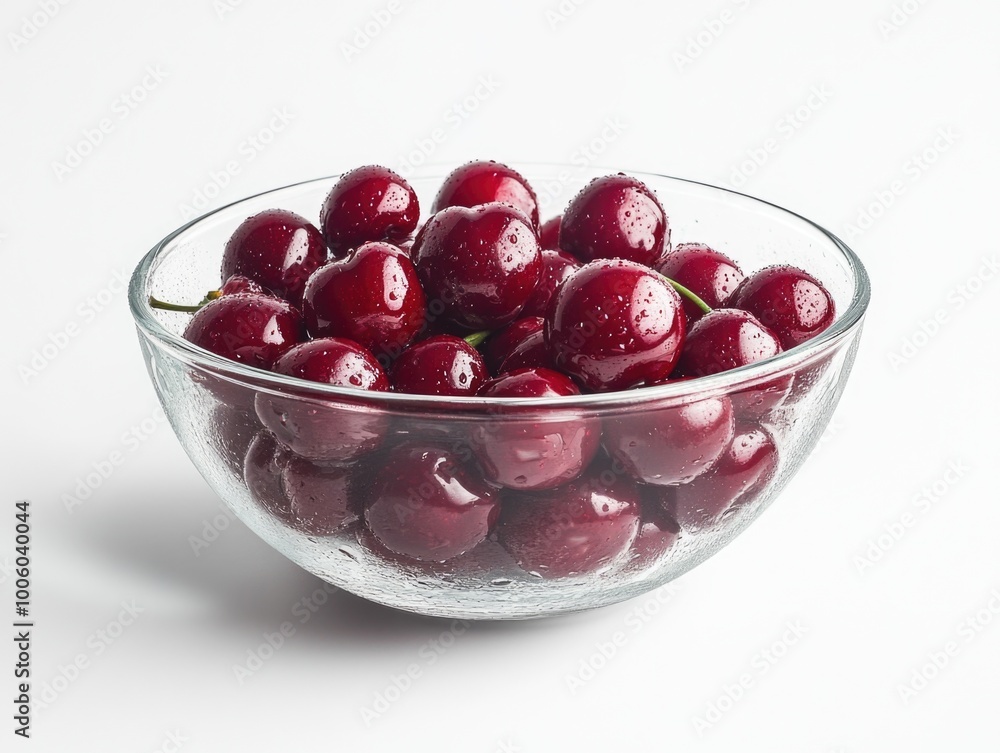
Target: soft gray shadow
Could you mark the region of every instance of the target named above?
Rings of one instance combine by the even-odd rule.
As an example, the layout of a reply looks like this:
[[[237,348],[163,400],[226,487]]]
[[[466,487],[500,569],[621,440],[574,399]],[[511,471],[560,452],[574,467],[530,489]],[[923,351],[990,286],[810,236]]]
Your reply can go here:
[[[209,489],[192,499],[185,492],[182,503],[167,489],[137,492],[127,490],[102,492],[101,500],[74,515],[72,523],[63,529],[72,538],[72,545],[88,557],[101,558],[156,581],[189,591],[194,597],[211,602],[219,620],[231,624],[259,623],[262,629],[273,629],[283,621],[293,619],[291,608],[302,598],[323,587],[324,583],[277,552],[236,519],[196,556],[189,540],[191,536],[201,536],[204,523],[221,513],[221,503]],[[446,629],[450,621],[416,615],[379,605],[338,589],[298,632],[320,641],[356,642],[366,645],[409,640]],[[520,632],[546,631],[576,615],[545,620],[477,622],[475,633],[482,636]]]

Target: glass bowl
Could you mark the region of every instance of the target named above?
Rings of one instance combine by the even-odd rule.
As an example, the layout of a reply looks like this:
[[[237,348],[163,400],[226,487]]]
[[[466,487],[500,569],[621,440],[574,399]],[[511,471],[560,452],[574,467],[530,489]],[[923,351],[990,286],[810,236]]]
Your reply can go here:
[[[669,177],[632,172],[656,192],[671,220],[673,242],[704,242],[734,258],[747,273],[782,262],[806,269],[825,283],[837,306],[837,320],[817,338],[763,362],[704,378],[627,391],[566,398],[446,398],[364,392],[307,382],[243,366],[202,350],[181,337],[190,315],[151,309],[148,298],[193,303],[218,286],[223,245],[242,219],[268,208],[288,208],[316,222],[322,201],[338,177],[309,181],[250,197],[200,217],[163,239],[142,259],[130,282],[129,299],[148,371],[170,423],[195,466],[235,514],[260,537],[297,564],[335,586],[381,604],[426,615],[470,619],[526,618],[589,609],[634,597],[671,581],[717,552],[757,518],[801,466],[830,420],[853,363],[869,298],[869,280],[859,260],[843,242],[811,221],[771,204],[728,190]],[[585,183],[609,171],[538,164],[515,166],[534,185],[550,214],[560,210]],[[593,457],[582,476],[553,489],[496,488],[483,474],[517,488],[535,470],[557,467],[574,476]],[[426,211],[448,169],[428,166],[408,176]],[[729,431],[733,437],[721,456],[705,451],[707,435]],[[434,504],[441,494],[468,502],[459,519]],[[377,518],[382,536],[375,538],[367,522]],[[506,464],[507,475],[482,469]]]

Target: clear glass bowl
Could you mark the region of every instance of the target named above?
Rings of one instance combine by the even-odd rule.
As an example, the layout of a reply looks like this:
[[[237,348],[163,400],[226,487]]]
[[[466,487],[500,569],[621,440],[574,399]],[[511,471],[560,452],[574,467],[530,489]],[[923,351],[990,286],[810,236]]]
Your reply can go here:
[[[785,209],[727,190],[659,175],[632,173],[656,191],[670,218],[673,242],[702,241],[730,255],[749,273],[771,264],[786,263],[805,268],[825,283],[839,312],[833,325],[817,338],[764,362],[705,378],[622,392],[555,399],[434,398],[388,393],[367,393],[306,382],[241,366],[193,346],[181,337],[190,315],[150,309],[148,298],[192,303],[217,286],[224,242],[243,219],[267,208],[287,208],[315,221],[335,177],[301,183],[242,200],[197,219],[168,236],[147,254],[132,275],[129,298],[150,377],[169,420],[192,462],[234,513],[263,539],[300,566],[336,586],[376,602],[421,614],[470,619],[528,618],[599,607],[637,596],[676,578],[720,550],[759,516],[803,463],[829,422],[853,363],[869,298],[869,279],[854,253],[825,229]],[[400,526],[421,525],[421,484],[405,477],[390,448],[404,440],[450,454],[460,468],[445,468],[443,474],[465,474],[473,485],[481,483],[476,457],[481,448],[541,463],[571,462],[579,431],[602,432],[604,444],[626,443],[642,462],[609,462],[601,453],[586,492],[601,507],[603,483],[615,485],[615,525],[581,524],[579,490],[565,486],[538,494],[498,489],[500,520],[488,538],[471,550],[439,563],[394,554],[367,530],[361,509],[391,488],[412,483],[413,502],[399,509]],[[674,481],[706,464],[696,438],[676,429],[687,416],[733,410],[738,446],[726,451],[738,459],[755,458],[741,476],[716,465],[686,484],[660,486],[635,479]],[[517,166],[540,193],[562,206],[591,179],[607,172],[562,165]],[[409,178],[426,211],[448,169],[423,168]],[[296,457],[281,442],[299,449],[321,447],[319,462]],[[257,414],[264,414],[280,440],[263,427]]]

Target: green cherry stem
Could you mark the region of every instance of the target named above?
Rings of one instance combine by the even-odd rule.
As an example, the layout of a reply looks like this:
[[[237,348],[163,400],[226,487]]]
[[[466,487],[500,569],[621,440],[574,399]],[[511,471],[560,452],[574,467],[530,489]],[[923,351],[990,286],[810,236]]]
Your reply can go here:
[[[474,348],[478,348],[489,336],[492,333],[489,331],[482,331],[467,335],[464,339],[467,343]]]
[[[712,309],[702,299],[689,289],[677,282],[665,276],[661,275],[678,293],[692,302],[704,313],[711,313]]]
[[[193,305],[178,304],[162,301],[150,295],[148,300],[150,307],[155,309],[185,313],[194,313],[198,311],[208,303],[220,297],[222,292],[218,290],[214,290],[208,292],[204,298],[197,304]]]

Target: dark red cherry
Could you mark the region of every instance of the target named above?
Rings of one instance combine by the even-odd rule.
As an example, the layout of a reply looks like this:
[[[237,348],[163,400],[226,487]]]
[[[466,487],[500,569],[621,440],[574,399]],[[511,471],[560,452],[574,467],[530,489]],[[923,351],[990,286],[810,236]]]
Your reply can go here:
[[[221,297],[211,301],[195,313],[184,331],[184,337],[194,344],[224,358],[261,369],[269,369],[277,358],[305,339],[305,329],[302,318],[297,309],[284,300],[259,294],[235,294]]]
[[[655,194],[640,180],[621,174],[594,179],[570,203],[563,216],[559,236],[558,247],[585,262],[600,259],[618,258],[633,261],[646,266],[653,266],[659,262],[669,247],[670,235],[669,222]]]
[[[448,207],[464,207],[469,208],[488,203],[497,202],[512,206],[529,219],[533,228],[539,227],[538,197],[523,176],[505,165],[491,161],[477,161],[466,164],[452,172],[445,180],[437,196],[432,211],[432,215]]]
[[[286,299],[297,305],[300,301],[306,281],[313,272],[327,260],[327,250],[319,230],[304,218],[292,212],[274,209],[262,212],[244,221],[228,240],[224,250],[221,270],[223,281],[238,275],[252,279],[276,295]]]
[[[540,229],[540,244],[543,250],[559,249],[559,234],[562,221],[562,214],[543,223]]]
[[[513,489],[532,490],[556,487],[580,476],[596,455],[600,440],[600,420],[585,419],[578,413],[551,408],[506,407],[498,403],[489,419],[483,419],[471,432],[471,444],[487,481]],[[540,368],[518,370],[492,380],[479,391],[480,396],[491,398],[554,398],[580,395],[579,389],[568,377],[547,369]]]
[[[750,426],[738,428],[732,442],[711,471],[689,483],[676,487],[673,491],[672,509],[680,525],[686,530],[699,530],[715,524],[728,511],[750,503],[774,475],[778,461],[778,451],[772,436],[763,428]]]
[[[643,568],[652,566],[668,551],[672,548],[680,536],[680,526],[659,502],[663,492],[655,487],[641,490],[641,522],[639,532],[633,544],[631,565],[636,568]]]
[[[376,448],[386,433],[389,419],[385,414],[360,400],[355,402],[348,397],[331,398],[309,390],[305,385],[301,390],[280,396],[260,391],[256,400],[256,411],[262,423],[273,432],[280,442],[298,455],[313,461],[344,462],[354,459]],[[272,370],[277,373],[310,381],[365,391],[388,391],[389,383],[384,371],[371,353],[353,341],[337,338],[324,338],[301,344],[276,361]]]
[[[387,452],[381,463],[387,471],[376,476],[364,514],[365,523],[378,540],[393,552],[419,560],[440,562],[465,553],[487,538],[499,515],[499,493],[464,467],[452,453],[445,449],[417,444],[403,444]]]
[[[393,366],[391,375],[394,391],[412,394],[451,396],[474,396],[490,376],[480,353],[463,339],[450,335],[438,335],[415,344],[402,353]]]
[[[243,405],[218,404],[213,408],[211,416],[211,430],[208,438],[210,443],[227,466],[242,479],[245,458],[250,444],[261,428],[252,407],[252,400],[250,404],[249,410]]]
[[[521,316],[545,316],[550,302],[558,286],[583,266],[574,258],[567,253],[557,250],[545,250],[541,251],[542,270],[538,285],[522,311]]]
[[[268,514],[283,521],[287,520],[287,502],[281,480],[281,470],[283,462],[289,453],[285,448],[278,444],[271,433],[263,431],[256,435],[250,444],[244,462],[243,477],[252,500]]]
[[[695,322],[688,334],[675,375],[693,377],[706,376],[751,364],[781,353],[783,349],[775,334],[765,327],[751,313],[736,309],[716,309]],[[761,417],[780,403],[791,389],[792,376],[783,376],[747,387],[730,395],[738,419],[754,420]]]
[[[744,275],[738,266],[725,255],[704,244],[696,243],[678,244],[657,267],[661,273],[690,290],[710,307],[714,309],[723,307],[731,294],[744,279]],[[703,316],[703,311],[689,299],[684,298],[683,303],[690,324]]]
[[[730,444],[734,430],[733,406],[727,396],[719,396],[694,401],[681,405],[664,401],[662,405],[644,405],[641,410],[622,411],[604,419],[604,446],[634,479],[648,484],[669,485],[687,483],[708,470]]]
[[[729,305],[751,312],[758,320],[775,333],[785,349],[790,349],[812,338],[829,327],[835,319],[836,311],[834,302],[828,291],[816,278],[804,271],[787,265],[767,267],[744,281],[736,290]]]
[[[320,216],[322,232],[334,258],[342,258],[351,250],[369,241],[403,242],[413,233],[419,220],[420,212],[417,195],[407,181],[393,171],[381,166],[365,166],[351,171],[341,176],[324,201]]]
[[[355,476],[358,468],[329,464],[316,464],[288,453],[281,468],[281,481],[287,505],[285,514],[287,522],[303,532],[315,535],[330,535],[359,517],[361,510],[360,495],[355,488]]]
[[[353,340],[387,362],[400,354],[425,325],[426,299],[411,261],[400,249],[387,243],[374,242],[363,244],[343,260],[332,262],[316,271],[307,283],[303,299],[303,315],[311,337],[339,337]]]
[[[429,302],[429,311],[440,310],[444,316],[469,331],[494,330],[516,319],[533,292],[541,274],[541,254],[534,231],[519,211],[497,202],[472,208],[450,207],[433,216],[422,228],[414,243],[412,257]]]
[[[621,260],[599,260],[583,267],[560,286],[547,313],[545,325],[545,337],[556,366],[561,370],[577,378],[586,388],[596,391],[620,390],[661,380],[669,375],[677,362],[685,336],[685,318],[680,297],[663,276],[634,262]]]
[[[523,338],[503,361],[498,371],[500,375],[507,374],[522,369],[534,369],[541,368],[555,370],[555,365],[550,352],[546,344],[543,331],[536,331]]]
[[[487,339],[482,347],[483,356],[486,364],[492,374],[499,374],[502,363],[522,340],[533,333],[543,331],[543,319],[539,317],[521,317],[493,334]]]
[[[240,275],[234,275],[226,280],[215,297],[244,293],[268,295],[274,297],[280,297],[264,287],[256,281],[247,277]]]
[[[247,453],[244,469],[244,476],[253,499],[269,514],[285,524],[311,535],[329,535],[358,518],[360,511],[359,495],[354,481],[356,470],[345,466],[315,464],[294,455],[278,443],[270,433],[262,432],[254,440]]]
[[[532,492],[506,492],[497,532],[499,541],[522,569],[545,578],[556,578],[598,571],[616,563],[631,548],[639,529],[640,496],[636,487],[622,475],[614,472],[606,462],[597,462],[581,477],[557,489]]]
[[[776,335],[750,313],[739,309],[717,309],[698,320],[689,331],[677,367],[677,376],[701,377],[737,368],[761,361],[781,353],[783,349]]]

